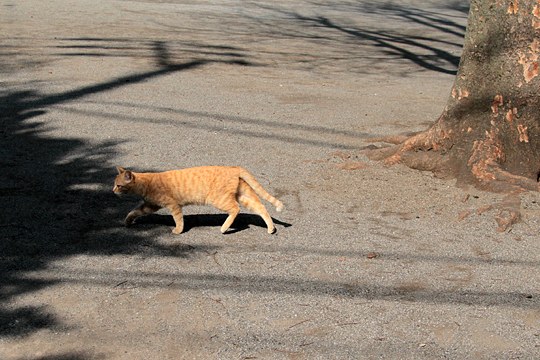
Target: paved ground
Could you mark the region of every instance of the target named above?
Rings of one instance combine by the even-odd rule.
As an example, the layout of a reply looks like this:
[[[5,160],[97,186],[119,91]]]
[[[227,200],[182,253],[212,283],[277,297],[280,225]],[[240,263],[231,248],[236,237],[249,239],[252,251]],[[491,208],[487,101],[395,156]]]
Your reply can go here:
[[[467,3],[458,1],[221,1],[76,1],[66,0],[30,1],[0,0],[0,123],[0,197],[0,359],[477,359],[540,358],[540,200],[537,194],[522,194],[523,222],[504,233],[497,232],[494,218],[503,196],[482,192],[400,166],[386,167],[366,159],[360,150],[370,144],[368,138],[421,130],[438,117],[450,93],[466,22]],[[162,212],[127,230],[121,220],[137,200],[117,199],[111,192],[116,164],[146,171],[208,164],[239,164],[253,171],[267,189],[287,204],[284,213],[272,211],[279,233],[268,236],[261,220],[246,213],[239,218],[232,233],[222,236],[218,230],[225,217],[212,209],[203,207],[186,208],[186,232],[178,237],[170,233],[172,217]]]

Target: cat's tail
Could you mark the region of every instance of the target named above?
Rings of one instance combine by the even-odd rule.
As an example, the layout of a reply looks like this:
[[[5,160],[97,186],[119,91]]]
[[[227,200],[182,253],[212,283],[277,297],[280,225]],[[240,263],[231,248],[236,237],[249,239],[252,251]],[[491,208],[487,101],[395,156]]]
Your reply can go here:
[[[241,168],[240,172],[239,177],[243,180],[262,198],[270,203],[275,206],[277,211],[280,212],[285,208],[282,202],[273,196],[269,194],[255,178],[253,175],[246,170]]]

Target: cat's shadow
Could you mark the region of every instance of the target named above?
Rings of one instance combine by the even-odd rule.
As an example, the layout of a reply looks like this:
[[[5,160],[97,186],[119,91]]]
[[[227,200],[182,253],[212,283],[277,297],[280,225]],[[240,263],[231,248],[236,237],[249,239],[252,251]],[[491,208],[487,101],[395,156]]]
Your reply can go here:
[[[183,233],[187,232],[193,228],[202,227],[221,227],[227,217],[227,214],[195,214],[191,215],[184,215],[184,226]],[[241,213],[236,218],[230,228],[225,234],[229,234],[248,229],[251,225],[263,228],[266,228],[266,225],[260,216],[252,214],[245,214]],[[153,214],[149,214],[136,219],[134,225],[165,225],[174,228],[175,224],[173,217],[171,215]],[[272,218],[274,224],[283,226],[284,227],[289,227],[293,224],[288,223]]]

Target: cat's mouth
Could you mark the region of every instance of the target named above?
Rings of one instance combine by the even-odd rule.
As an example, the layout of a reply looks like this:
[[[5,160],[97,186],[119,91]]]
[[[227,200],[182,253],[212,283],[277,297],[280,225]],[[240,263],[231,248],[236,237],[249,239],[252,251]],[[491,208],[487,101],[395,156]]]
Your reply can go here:
[[[113,192],[118,198],[122,198],[123,199],[136,197],[136,196],[128,191],[122,191],[114,190]]]

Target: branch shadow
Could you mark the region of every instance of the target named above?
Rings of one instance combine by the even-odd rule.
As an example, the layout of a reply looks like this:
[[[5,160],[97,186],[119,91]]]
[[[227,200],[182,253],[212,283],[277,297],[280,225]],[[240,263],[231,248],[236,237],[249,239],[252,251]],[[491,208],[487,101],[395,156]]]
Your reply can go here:
[[[460,57],[453,55],[446,51],[433,46],[428,45],[423,41],[432,41],[432,39],[421,37],[406,37],[386,32],[380,32],[358,29],[349,29],[344,27],[323,16],[315,18],[309,18],[301,17],[300,20],[312,23],[312,26],[321,26],[329,29],[333,29],[355,37],[360,40],[369,41],[375,44],[375,46],[381,49],[384,54],[391,56],[400,57],[413,63],[425,69],[452,75],[456,75]],[[412,47],[418,49],[427,50],[434,55],[419,55],[414,51],[408,49],[407,47]],[[451,68],[449,69],[437,63],[447,63]]]
[[[107,358],[103,355],[88,352],[77,351],[73,352],[69,352],[39,356],[35,357],[25,357],[24,360],[82,360],[99,359],[103,359]]]
[[[193,111],[181,109],[174,109],[155,106],[147,106],[131,103],[105,102],[93,103],[89,101],[85,103],[100,106],[104,104],[115,106],[115,110],[89,109],[79,109],[71,107],[55,107],[55,110],[67,113],[133,123],[139,123],[180,126],[189,129],[205,130],[213,132],[227,133],[233,136],[277,141],[282,143],[299,144],[336,149],[352,150],[359,148],[354,143],[359,139],[374,138],[376,135],[365,132],[361,132],[350,130],[344,130],[314,125],[301,125],[268,120],[228,115],[203,111]],[[125,109],[138,108],[155,112],[155,117],[128,115],[123,114]],[[181,117],[181,120],[170,117],[170,113]],[[229,124],[228,128],[221,127],[221,121]],[[281,133],[270,133],[275,130]],[[264,131],[265,127],[271,131]],[[349,145],[345,142],[354,142]],[[190,118],[194,121],[184,120]]]
[[[279,67],[284,66],[306,70],[343,71],[350,73],[396,72],[404,76],[414,72],[426,70],[455,75],[459,63],[469,5],[467,1],[456,0],[436,7],[432,4],[424,7],[392,2],[344,1],[309,1],[306,6],[307,10],[298,10],[294,4],[272,4],[257,2],[242,2],[242,8],[227,18],[210,16],[203,21],[186,24],[169,23],[158,17],[150,21],[162,31],[173,34],[175,38],[169,41],[124,38],[72,37],[59,38],[57,43],[49,46],[46,50],[53,51],[55,56],[68,57],[132,57],[152,59],[158,66],[168,66],[174,61],[190,62],[194,57],[202,61],[244,62],[248,59],[251,66],[257,65]],[[193,40],[193,33],[204,34],[204,38],[198,42]],[[127,10],[138,15],[143,14],[133,10]]]
[[[289,30],[277,27],[275,33],[282,37],[299,38],[314,42],[327,47],[334,47],[338,54],[348,49],[350,58],[359,58],[352,46],[357,45],[369,45],[372,51],[381,55],[375,61],[398,59],[405,60],[414,64],[423,69],[452,75],[456,75],[461,55],[453,53],[456,49],[460,53],[465,32],[465,25],[462,25],[463,15],[458,19],[452,19],[450,15],[431,10],[393,3],[378,3],[362,2],[311,2],[319,10],[314,14],[307,16],[297,12],[275,6],[256,4],[265,10],[281,14],[297,21],[299,25]],[[382,26],[364,26],[352,25],[333,19],[326,14],[329,10],[379,16],[389,22],[402,23],[403,27],[399,29],[386,29]],[[468,13],[468,5],[461,2],[448,3],[446,9],[463,14]],[[454,41],[445,39],[454,37]],[[417,30],[410,32],[414,26]]]
[[[188,64],[193,61],[208,62],[219,62],[280,67],[284,66],[306,70],[340,71],[350,73],[396,72],[404,76],[411,73],[428,70],[448,74],[455,74],[459,61],[464,35],[469,2],[464,0],[456,0],[444,4],[420,6],[395,2],[341,1],[313,1],[305,1],[302,9],[294,4],[245,1],[227,17],[209,14],[199,21],[168,22],[163,17],[150,15],[139,10],[125,9],[133,16],[142,16],[159,31],[170,36],[166,40],[144,39],[126,37],[66,36],[59,37],[41,49],[53,58],[105,58],[110,57],[147,59],[154,62],[163,71],[168,68],[174,72],[175,63]],[[30,67],[37,59],[29,53],[25,58]],[[9,51],[20,56],[20,50],[14,45],[10,45]],[[198,34],[199,40],[194,40],[193,34]]]
[[[243,276],[228,274],[199,274],[176,272],[167,273],[143,272],[135,271],[131,273],[99,270],[99,277],[96,272],[90,269],[84,270],[55,269],[54,271],[44,272],[43,278],[49,281],[71,282],[81,284],[87,284],[112,288],[118,283],[129,284],[129,288],[156,288],[165,287],[183,290],[215,290],[239,293],[264,293],[295,295],[326,296],[370,300],[379,300],[433,304],[448,304],[472,306],[498,306],[512,308],[534,309],[539,307],[540,294],[515,291],[491,291],[468,289],[458,289],[454,290],[431,288],[410,289],[397,286],[372,283],[364,283],[361,279],[352,281],[340,280],[323,280],[259,275],[255,277],[251,275]]]

